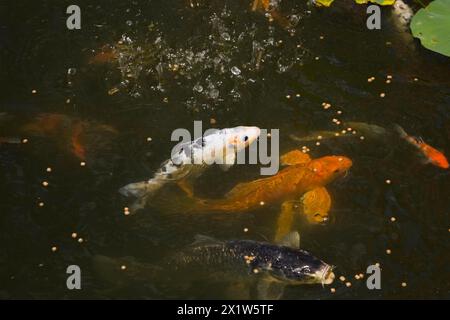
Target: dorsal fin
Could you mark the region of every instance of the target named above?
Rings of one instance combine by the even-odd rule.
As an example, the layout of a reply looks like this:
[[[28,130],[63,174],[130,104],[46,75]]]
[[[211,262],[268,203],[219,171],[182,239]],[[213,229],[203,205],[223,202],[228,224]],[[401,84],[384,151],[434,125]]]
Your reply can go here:
[[[194,236],[194,242],[190,245],[193,246],[199,246],[212,245],[216,245],[222,243],[221,241],[209,236],[198,234]]]
[[[283,165],[295,165],[300,164],[307,163],[311,161],[311,159],[309,155],[297,149],[284,154],[280,157],[280,164]]]

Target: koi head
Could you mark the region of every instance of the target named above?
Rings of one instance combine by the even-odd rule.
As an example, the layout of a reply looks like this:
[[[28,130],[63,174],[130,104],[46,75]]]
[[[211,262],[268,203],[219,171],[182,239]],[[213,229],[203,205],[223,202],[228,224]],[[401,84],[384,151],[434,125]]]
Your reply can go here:
[[[228,147],[232,147],[237,151],[244,149],[257,140],[260,135],[260,128],[253,126],[238,126],[238,127],[223,129],[226,139]]]
[[[333,267],[304,250],[287,247],[282,247],[279,253],[278,251],[277,259],[272,261],[269,272],[271,276],[281,281],[288,282],[294,285],[307,284],[330,284],[335,280],[335,275],[333,272]]]
[[[315,175],[319,178],[320,185],[324,185],[345,174],[346,174],[351,167],[352,163],[351,159],[344,156],[327,156],[311,161],[310,168],[314,171]]]

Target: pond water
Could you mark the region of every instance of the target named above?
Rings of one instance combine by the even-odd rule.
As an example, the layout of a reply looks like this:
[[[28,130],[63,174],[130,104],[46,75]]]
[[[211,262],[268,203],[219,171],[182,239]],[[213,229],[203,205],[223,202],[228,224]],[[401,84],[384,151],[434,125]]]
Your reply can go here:
[[[250,1],[138,1],[111,2],[107,1],[81,2],[81,30],[66,29],[68,1],[19,2],[0,5],[0,109],[1,135],[9,141],[0,143],[1,196],[0,233],[0,298],[228,298],[222,287],[207,280],[164,288],[153,286],[151,275],[119,283],[108,282],[92,268],[92,256],[128,257],[140,263],[157,264],[161,258],[191,243],[198,233],[221,239],[251,239],[261,241],[273,238],[280,205],[267,206],[253,212],[200,215],[168,212],[150,205],[135,215],[123,214],[130,201],[119,194],[117,189],[129,183],[150,178],[162,162],[169,158],[174,143],[169,138],[175,128],[193,129],[194,120],[203,120],[203,127],[225,128],[243,125],[280,129],[280,154],[307,145],[312,159],[328,155],[345,155],[354,162],[348,174],[327,186],[332,198],[329,223],[315,226],[300,218],[294,223],[301,236],[301,247],[336,267],[335,274],[348,279],[343,282],[338,279],[330,286],[308,285],[286,287],[284,299],[450,298],[450,207],[448,170],[421,163],[416,153],[404,149],[400,140],[381,140],[336,138],[316,144],[317,140],[302,143],[290,137],[308,136],[313,131],[345,130],[343,123],[351,121],[374,124],[387,129],[396,123],[449,156],[450,152],[450,60],[423,48],[395,20],[389,8],[382,8],[382,30],[367,30],[365,8],[343,0],[326,9],[313,8],[302,1],[283,0],[273,22],[261,11],[252,11]],[[195,182],[195,195],[219,198],[237,183],[260,178],[258,165],[238,165],[226,172],[213,168]],[[381,290],[368,290],[365,281],[354,278],[376,262],[382,267]],[[82,271],[82,290],[66,290],[67,265],[79,265]],[[174,201],[168,192],[163,200]]]

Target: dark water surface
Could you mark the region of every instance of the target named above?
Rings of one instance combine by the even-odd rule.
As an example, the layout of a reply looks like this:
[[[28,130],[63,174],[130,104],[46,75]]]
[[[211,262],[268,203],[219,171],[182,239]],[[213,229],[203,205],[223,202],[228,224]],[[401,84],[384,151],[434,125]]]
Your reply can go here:
[[[220,287],[204,281],[190,287],[178,286],[165,290],[152,286],[151,280],[131,282],[119,287],[105,281],[91,269],[92,255],[99,254],[115,257],[131,256],[138,261],[157,264],[158,259],[190,243],[196,234],[204,234],[221,239],[269,239],[273,236],[278,206],[264,208],[253,213],[199,216],[180,214],[165,214],[164,210],[149,207],[135,216],[124,216],[123,209],[128,203],[117,191],[124,184],[148,178],[161,162],[169,157],[171,148],[170,133],[177,128],[193,129],[193,120],[203,120],[204,128],[246,125],[280,129],[280,151],[284,152],[303,145],[290,139],[291,134],[301,136],[315,130],[343,130],[331,120],[369,122],[386,128],[397,122],[409,133],[422,137],[431,145],[450,155],[450,67],[448,59],[421,48],[408,33],[396,28],[389,9],[383,9],[381,31],[369,31],[365,26],[365,7],[354,6],[345,1],[323,10],[309,7],[301,1],[283,0],[280,10],[295,26],[289,30],[251,10],[249,1],[214,1],[200,0],[191,6],[189,1],[137,1],[77,1],[82,10],[82,30],[69,31],[66,26],[67,1],[18,1],[0,5],[0,88],[1,136],[26,138],[29,142],[20,144],[0,144],[0,298],[186,298],[225,297]],[[337,139],[329,143],[306,143],[313,158],[334,154],[346,155],[353,160],[353,167],[347,176],[332,183],[328,188],[332,196],[331,221],[325,226],[313,226],[300,219],[296,225],[301,234],[301,246],[336,267],[336,274],[350,279],[352,286],[347,288],[338,278],[332,286],[336,293],[320,286],[288,287],[284,299],[381,298],[450,298],[450,196],[450,181],[448,171],[429,165],[422,165],[413,153],[401,150],[398,140],[377,142]],[[255,166],[237,166],[226,173],[213,169],[198,180],[195,191],[200,195],[219,197],[237,182],[259,178]],[[20,130],[43,113],[64,114],[65,127],[49,134],[27,134]],[[87,125],[83,126],[86,165],[82,166],[71,148],[74,122],[66,119],[81,119]],[[382,269],[382,289],[369,291],[364,280],[355,280],[354,275],[365,272],[367,266],[379,262]],[[66,269],[72,263],[82,268],[82,291],[69,291],[66,287]],[[116,46],[121,55],[118,61],[99,63],[92,57],[111,46]],[[333,107],[324,110],[322,102],[329,102]],[[388,75],[393,76],[390,85],[385,82]]]

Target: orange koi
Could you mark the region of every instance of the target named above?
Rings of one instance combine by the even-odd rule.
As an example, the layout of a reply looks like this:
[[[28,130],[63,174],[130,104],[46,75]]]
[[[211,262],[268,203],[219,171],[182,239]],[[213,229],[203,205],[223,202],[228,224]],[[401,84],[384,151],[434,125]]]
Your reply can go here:
[[[116,60],[117,59],[117,55],[115,51],[111,48],[109,47],[105,47],[101,49],[101,51],[96,54],[89,59],[88,63],[91,64],[105,64],[110,63]]]
[[[449,164],[444,154],[438,150],[424,142],[422,138],[408,135],[403,128],[398,125],[395,125],[395,130],[399,133],[400,137],[406,140],[407,142],[416,147],[419,152],[423,155],[425,159],[425,163],[430,163],[438,167],[445,169],[449,168]]]
[[[258,208],[262,205],[270,205],[290,201],[294,201],[307,192],[324,186],[346,173],[352,165],[352,161],[348,158],[343,156],[328,156],[304,162],[298,163],[289,166],[281,170],[274,176],[253,181],[239,184],[235,187],[226,195],[224,199],[212,200],[199,199],[193,211],[198,212],[244,212],[253,210]]]

